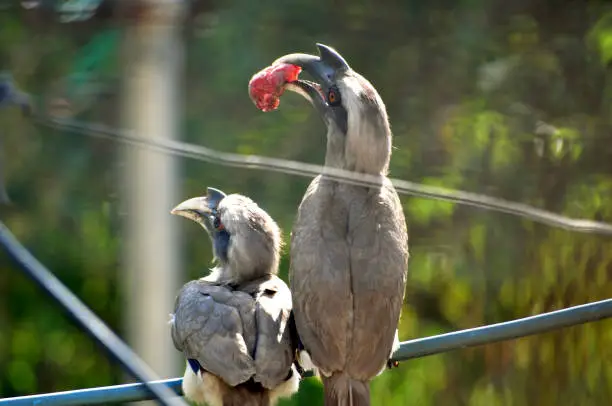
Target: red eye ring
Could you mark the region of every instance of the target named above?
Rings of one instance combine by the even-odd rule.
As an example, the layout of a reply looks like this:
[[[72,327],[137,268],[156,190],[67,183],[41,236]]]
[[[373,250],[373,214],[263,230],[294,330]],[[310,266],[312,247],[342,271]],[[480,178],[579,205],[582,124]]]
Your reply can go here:
[[[340,102],[340,93],[339,93],[337,88],[334,86],[329,89],[327,95],[327,101],[330,105],[335,106],[339,104]]]
[[[213,221],[213,225],[215,229],[215,230],[220,231],[224,229],[225,228],[220,218],[216,216]]]

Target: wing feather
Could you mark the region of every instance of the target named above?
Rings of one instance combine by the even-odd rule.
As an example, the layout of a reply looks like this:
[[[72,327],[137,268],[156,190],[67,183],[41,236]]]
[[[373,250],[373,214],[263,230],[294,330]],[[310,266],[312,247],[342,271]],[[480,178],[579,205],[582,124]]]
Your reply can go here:
[[[247,338],[255,336],[254,316],[255,308],[253,299],[243,292],[235,291],[223,286],[216,286],[199,280],[187,283],[181,290],[177,298],[171,332],[175,347],[184,353],[186,357],[198,360],[205,370],[220,377],[229,385],[235,386],[249,380],[256,371],[254,361],[252,357],[254,340]]]
[[[295,340],[290,329],[289,320],[292,307],[290,288],[278,277],[274,277],[261,284],[256,306],[257,342],[255,353],[255,362],[256,374],[255,379],[268,389],[273,389],[286,380],[295,356]]]

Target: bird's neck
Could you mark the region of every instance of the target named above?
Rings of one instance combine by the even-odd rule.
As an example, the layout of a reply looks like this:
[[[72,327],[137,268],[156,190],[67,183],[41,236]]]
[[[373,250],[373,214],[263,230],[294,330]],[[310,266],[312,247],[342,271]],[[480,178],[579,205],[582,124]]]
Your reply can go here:
[[[211,273],[203,279],[208,281],[226,285],[237,285],[267,276],[276,274],[278,267],[278,260],[264,264],[248,263],[249,262],[242,263],[239,261],[220,262],[215,268],[211,269]]]
[[[349,118],[347,135],[339,135],[333,128],[328,132],[327,141],[327,148],[325,162],[326,166],[375,175],[387,175],[391,153],[391,132],[385,123],[375,124],[364,122],[352,122]]]

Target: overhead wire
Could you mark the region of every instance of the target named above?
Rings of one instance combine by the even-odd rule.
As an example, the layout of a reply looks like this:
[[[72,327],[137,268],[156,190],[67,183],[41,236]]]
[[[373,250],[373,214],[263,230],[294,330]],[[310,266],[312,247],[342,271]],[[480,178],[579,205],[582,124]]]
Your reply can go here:
[[[111,128],[105,125],[84,123],[71,119],[35,116],[34,121],[41,125],[83,135],[105,138],[124,143],[152,149],[160,152],[225,166],[272,171],[302,177],[315,177],[321,174],[328,178],[341,182],[363,186],[379,186],[386,181],[384,177],[341,169],[296,161],[255,155],[246,155],[220,151],[201,145],[179,141],[140,136],[132,131]],[[565,216],[524,204],[484,195],[463,191],[416,183],[391,177],[391,182],[399,194],[444,201],[512,215],[555,227],[577,232],[612,235],[612,224],[585,219],[578,219]]]

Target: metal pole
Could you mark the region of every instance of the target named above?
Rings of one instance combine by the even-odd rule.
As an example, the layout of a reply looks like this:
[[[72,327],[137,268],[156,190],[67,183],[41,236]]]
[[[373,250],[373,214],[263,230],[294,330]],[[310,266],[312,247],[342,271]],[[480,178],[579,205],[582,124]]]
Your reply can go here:
[[[607,299],[602,301],[585,304],[516,320],[429,337],[403,342],[393,356],[393,361],[401,361],[441,353],[460,348],[465,348],[507,340],[537,334],[612,317],[612,299]]]
[[[27,406],[34,405],[57,406],[105,404],[138,401],[151,398],[143,384],[125,384],[121,385],[94,388],[81,390],[68,391],[11,398],[0,400],[0,403],[5,406]],[[149,382],[154,388],[165,387],[177,395],[182,395],[181,387],[182,381],[181,377],[173,379],[163,380]]]
[[[460,348],[464,348],[547,332],[552,330],[599,320],[612,317],[612,299],[605,300],[511,321],[403,342],[393,357],[393,361],[402,361],[441,353]],[[46,396],[52,396],[55,405],[68,405],[73,397],[78,396],[79,404],[93,404],[98,403],[98,399],[104,398],[106,393],[110,393],[107,403],[150,399],[150,395],[142,391],[144,384],[134,384],[77,391],[44,395],[36,395],[41,399],[46,401]],[[0,406],[34,405],[29,396],[22,398],[0,399]],[[178,388],[182,379],[177,379],[162,381],[180,393]],[[14,403],[23,401],[25,403]]]
[[[145,382],[139,386],[144,390],[143,395],[148,399],[158,398],[161,404],[182,406],[186,404],[181,399],[176,397],[164,387],[149,385],[148,381],[156,378],[148,366],[132,352],[130,348],[67,288],[47,269],[20,244],[4,224],[0,221],[0,243],[12,260],[35,282],[60,304],[69,315],[91,336],[99,343],[135,378]],[[0,400],[5,403],[8,400]]]
[[[163,377],[175,376],[179,372],[180,354],[173,346],[168,326],[169,314],[173,309],[174,301],[182,280],[182,268],[178,257],[179,238],[176,228],[177,221],[168,213],[179,200],[178,185],[177,157],[146,149],[129,146],[125,150],[123,171],[125,208],[123,267],[120,279],[125,290],[124,320],[129,344]],[[125,4],[128,20],[123,51],[124,76],[123,97],[123,121],[125,126],[136,134],[149,140],[170,141],[178,137],[180,108],[179,84],[183,66],[183,52],[180,31],[185,6],[182,0],[139,0]],[[137,8],[134,13],[131,8],[134,4]]]

